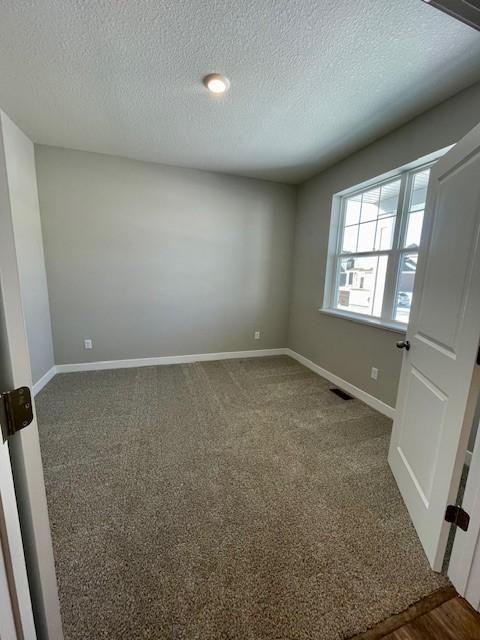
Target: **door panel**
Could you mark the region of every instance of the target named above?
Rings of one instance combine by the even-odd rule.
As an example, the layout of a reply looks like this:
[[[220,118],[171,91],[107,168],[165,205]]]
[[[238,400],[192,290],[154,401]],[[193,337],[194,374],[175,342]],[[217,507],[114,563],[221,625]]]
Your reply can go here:
[[[404,353],[395,418],[389,455],[389,462],[418,534],[432,567],[440,571],[449,530],[444,518],[447,504],[454,500],[462,467],[468,436],[468,427],[464,429],[464,419],[480,336],[480,258],[479,243],[480,221],[480,125],[464,138],[435,165],[431,172],[422,238],[423,250],[420,254],[407,338],[412,348]]]
[[[418,370],[412,368],[409,376],[405,402],[405,417],[399,439],[398,450],[412,479],[416,484],[421,498],[427,508],[430,501],[435,465],[444,423],[447,398],[444,393],[429,380]],[[431,419],[424,423],[423,429],[418,432],[415,439],[411,438],[410,432],[406,426],[414,423],[418,415],[429,415]]]

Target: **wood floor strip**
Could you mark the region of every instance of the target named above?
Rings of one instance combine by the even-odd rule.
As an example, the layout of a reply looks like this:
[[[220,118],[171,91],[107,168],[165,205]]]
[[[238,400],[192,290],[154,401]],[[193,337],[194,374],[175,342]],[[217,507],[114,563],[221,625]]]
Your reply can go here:
[[[382,640],[480,640],[480,615],[472,609],[466,601],[458,596],[449,600],[433,610],[417,618],[408,624],[385,636]]]
[[[414,604],[406,610],[383,621],[371,629],[363,633],[354,636],[351,640],[379,640],[383,638],[394,631],[438,607],[449,600],[458,597],[454,587],[450,586],[438,590],[434,592],[429,596]]]

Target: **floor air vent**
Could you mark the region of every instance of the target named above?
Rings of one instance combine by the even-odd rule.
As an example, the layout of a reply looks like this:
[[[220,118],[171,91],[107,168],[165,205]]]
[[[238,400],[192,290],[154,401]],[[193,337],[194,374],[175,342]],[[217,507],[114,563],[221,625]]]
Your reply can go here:
[[[330,388],[330,391],[338,396],[344,400],[349,400],[353,399],[353,396],[352,396],[346,392],[341,389],[337,388]]]

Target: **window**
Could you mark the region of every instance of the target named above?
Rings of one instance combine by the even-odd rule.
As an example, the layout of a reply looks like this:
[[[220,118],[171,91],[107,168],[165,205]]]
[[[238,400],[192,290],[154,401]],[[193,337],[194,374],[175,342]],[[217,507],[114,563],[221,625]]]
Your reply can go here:
[[[432,162],[426,165],[400,172],[386,180],[380,181],[360,190],[351,191],[337,197],[336,224],[332,225],[333,236],[330,241],[330,263],[328,273],[324,310],[342,315],[366,319],[372,322],[402,328],[408,324],[424,214],[426,196],[431,166]]]

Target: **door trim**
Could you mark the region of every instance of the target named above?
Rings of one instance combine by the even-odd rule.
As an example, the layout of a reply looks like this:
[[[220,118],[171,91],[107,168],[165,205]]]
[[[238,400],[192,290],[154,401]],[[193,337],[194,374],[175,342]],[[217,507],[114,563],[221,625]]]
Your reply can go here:
[[[8,442],[25,557],[26,561],[31,600],[38,636],[52,640],[61,640],[63,635],[45,488],[37,424],[35,418],[30,425],[10,438]],[[8,337],[8,345],[11,364],[11,388],[23,386],[33,387],[17,260],[17,252],[12,215],[12,206],[5,146],[5,134],[24,136],[0,110],[0,250],[2,257],[2,292],[5,329]],[[32,147],[33,159],[33,143],[25,138]]]

